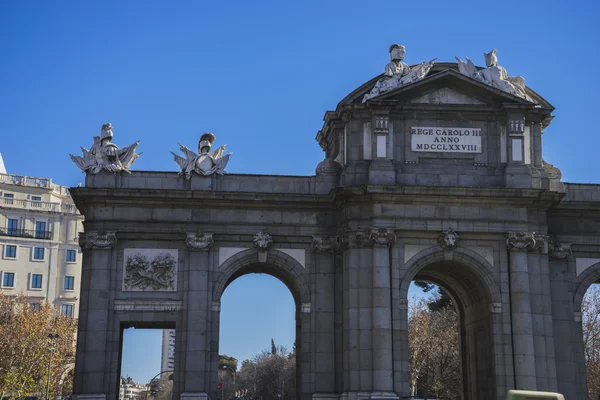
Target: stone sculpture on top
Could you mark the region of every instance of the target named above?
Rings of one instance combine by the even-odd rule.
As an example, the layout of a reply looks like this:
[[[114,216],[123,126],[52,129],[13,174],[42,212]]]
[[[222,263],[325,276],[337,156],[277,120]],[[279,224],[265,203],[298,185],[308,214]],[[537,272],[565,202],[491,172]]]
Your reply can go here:
[[[422,79],[428,74],[436,59],[410,67],[403,61],[406,51],[404,45],[394,44],[389,50],[391,62],[386,65],[384,71],[384,77],[378,80],[370,93],[366,94],[363,99],[363,103],[372,98]]]
[[[194,170],[198,175],[207,176],[216,173],[221,175],[225,173],[225,168],[229,160],[231,153],[223,156],[225,149],[225,145],[220,146],[219,148],[211,153],[209,153],[212,144],[216,139],[214,134],[207,132],[200,137],[197,154],[190,150],[184,145],[180,144],[180,150],[185,154],[184,158],[172,152],[175,161],[181,169],[180,174],[185,174],[187,179],[190,179]]]
[[[525,89],[524,78],[520,76],[516,77],[509,77],[507,71],[502,67],[498,65],[497,50],[495,49],[488,53],[484,53],[485,62],[487,68],[483,69],[478,69],[468,57],[465,57],[467,62],[463,62],[460,58],[455,57],[458,62],[459,72],[469,77],[477,80],[516,96],[532,101],[532,100],[526,93]]]
[[[136,151],[140,141],[138,141],[131,145],[120,149],[116,144],[112,143],[113,133],[111,123],[102,124],[101,135],[93,137],[94,143],[89,151],[82,147],[83,157],[71,155],[70,156],[73,161],[82,171],[92,174],[96,174],[104,169],[109,172],[116,173],[122,171],[131,173],[129,168],[133,163],[142,153],[137,154]]]

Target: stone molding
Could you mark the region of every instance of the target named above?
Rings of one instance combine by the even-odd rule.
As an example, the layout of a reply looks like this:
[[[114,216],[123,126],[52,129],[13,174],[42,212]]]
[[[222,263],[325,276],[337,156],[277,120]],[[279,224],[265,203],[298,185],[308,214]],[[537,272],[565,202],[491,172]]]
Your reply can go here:
[[[182,301],[174,300],[114,300],[114,310],[117,311],[180,311],[183,309],[183,305]]]
[[[180,400],[209,400],[209,397],[207,393],[203,392],[185,392],[180,395]]]
[[[185,242],[188,247],[193,250],[208,251],[212,246],[214,244],[213,233],[186,233],[187,236]]]
[[[334,253],[338,251],[340,247],[339,236],[319,235],[313,235],[312,246],[317,250],[321,252],[330,253]]]
[[[565,259],[571,255],[572,255],[571,247],[572,243],[561,243],[555,238],[550,237],[548,241],[548,253],[550,258],[557,259]]]
[[[582,313],[580,312],[574,312],[574,321],[577,322],[581,322],[582,320]]]
[[[506,241],[507,247],[509,251],[525,251],[529,250],[536,249],[539,242],[536,242],[535,232],[510,232],[506,234],[507,238]]]
[[[490,309],[491,313],[497,314],[501,314],[502,312],[502,303],[498,302],[492,302],[490,305]]]
[[[459,234],[450,227],[448,229],[442,230],[438,237],[438,242],[441,248],[448,250],[452,250],[458,246],[459,238]]]
[[[394,229],[390,228],[371,228],[369,238],[375,246],[383,246],[388,247],[392,245],[395,241],[396,237],[394,233]]]
[[[219,301],[213,301],[211,307],[211,311],[218,312],[222,311],[221,310],[221,302]]]
[[[116,231],[88,231],[79,233],[79,244],[82,249],[113,249],[117,242]]]
[[[311,313],[311,303],[301,303],[301,312],[304,313]]]
[[[389,247],[395,242],[396,238],[393,228],[371,228],[369,229],[363,229],[346,232],[342,237],[342,243],[344,248],[366,248],[374,246],[382,246]]]

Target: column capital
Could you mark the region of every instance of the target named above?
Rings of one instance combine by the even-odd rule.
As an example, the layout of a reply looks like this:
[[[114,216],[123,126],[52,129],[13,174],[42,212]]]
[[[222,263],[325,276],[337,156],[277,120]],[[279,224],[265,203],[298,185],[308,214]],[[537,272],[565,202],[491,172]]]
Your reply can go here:
[[[334,253],[338,251],[340,247],[339,236],[319,235],[313,235],[312,246],[317,250],[321,252],[330,253]]]
[[[117,241],[116,235],[116,231],[88,231],[84,232],[79,232],[79,244],[82,249],[112,249],[116,245]]]
[[[359,230],[348,231],[343,235],[342,240],[345,248],[361,248],[370,247],[372,243],[370,237],[370,230],[366,229],[361,229]]]
[[[506,240],[507,247],[509,251],[525,251],[537,248],[538,243],[536,240],[535,232],[508,232],[506,235],[507,239]]]
[[[214,242],[213,233],[187,233],[186,236],[185,242],[188,247],[193,250],[208,251],[212,246]]]
[[[571,247],[572,243],[563,243],[559,241],[555,238],[550,237],[548,243],[548,253],[551,258],[556,259],[564,259],[568,257],[568,256],[572,254]]]
[[[371,228],[369,238],[375,246],[382,246],[389,247],[395,242],[396,238],[393,228]]]

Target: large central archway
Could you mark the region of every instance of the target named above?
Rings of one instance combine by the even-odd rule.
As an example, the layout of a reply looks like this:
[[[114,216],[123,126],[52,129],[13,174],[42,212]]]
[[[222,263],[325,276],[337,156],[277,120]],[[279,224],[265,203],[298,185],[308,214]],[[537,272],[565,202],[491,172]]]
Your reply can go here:
[[[220,300],[226,288],[239,277],[249,274],[259,273],[266,274],[278,279],[288,288],[294,299],[296,312],[296,365],[296,399],[311,398],[311,388],[305,384],[310,373],[311,362],[309,353],[302,350],[309,348],[311,344],[310,337],[311,332],[310,315],[310,291],[309,286],[304,277],[302,265],[288,254],[277,250],[269,252],[265,261],[259,255],[259,250],[249,249],[236,254],[228,259],[219,267],[219,271],[215,276],[215,281],[213,293],[213,301],[219,305],[212,310],[216,312],[211,323],[211,328],[213,340],[211,344],[210,370],[210,388],[214,388],[209,393],[210,398],[216,398],[217,378],[218,374],[220,315]]]
[[[501,299],[491,277],[491,267],[487,261],[475,253],[468,250],[443,251],[434,247],[415,255],[407,264],[407,270],[400,286],[400,298],[407,302],[409,284],[414,280],[424,280],[435,284],[446,290],[454,302],[459,314],[460,326],[460,337],[463,398],[467,400],[494,398],[497,392],[498,381],[494,364],[503,360],[494,360],[500,352],[495,351],[495,339],[498,335],[501,322],[499,314],[494,313],[494,307],[501,308]],[[408,366],[408,335],[404,334],[403,356]],[[408,371],[404,371],[403,381],[408,382]],[[407,321],[408,317],[406,310],[400,318]]]

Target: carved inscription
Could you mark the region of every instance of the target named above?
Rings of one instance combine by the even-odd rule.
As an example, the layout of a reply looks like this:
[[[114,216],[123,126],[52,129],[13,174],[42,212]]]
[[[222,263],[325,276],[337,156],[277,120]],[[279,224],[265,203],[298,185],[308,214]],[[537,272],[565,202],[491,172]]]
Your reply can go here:
[[[442,152],[465,153],[482,153],[481,142],[481,129],[475,128],[430,127],[411,127],[411,150],[417,152]]]

